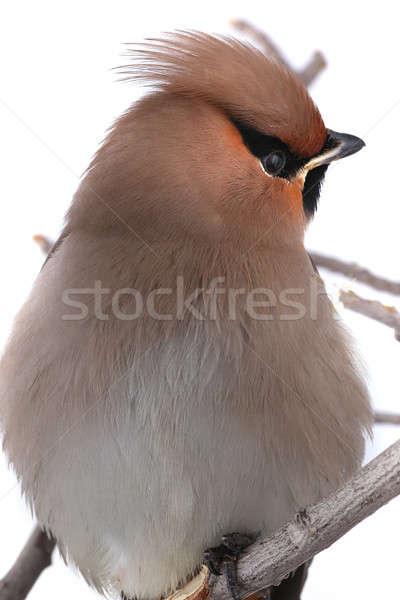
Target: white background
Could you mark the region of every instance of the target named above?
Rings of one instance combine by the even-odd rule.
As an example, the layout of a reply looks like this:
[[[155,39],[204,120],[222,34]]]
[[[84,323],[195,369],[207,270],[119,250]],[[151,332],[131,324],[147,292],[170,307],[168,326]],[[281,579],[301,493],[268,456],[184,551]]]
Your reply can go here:
[[[400,280],[398,256],[400,207],[398,175],[400,110],[398,7],[396,2],[251,2],[166,2],[88,1],[48,2],[3,2],[0,30],[0,191],[1,197],[0,246],[2,286],[0,321],[0,344],[4,342],[15,312],[24,299],[44,258],[32,241],[33,233],[44,233],[55,239],[78,180],[112,120],[138,95],[131,85],[117,83],[111,68],[124,63],[122,43],[135,41],[163,30],[188,27],[214,32],[229,32],[229,19],[242,16],[265,29],[286,53],[294,66],[302,66],[315,48],[323,51],[330,64],[311,89],[328,127],[362,136],[368,145],[362,152],[330,168],[322,195],[321,205],[307,238],[308,247],[363,264],[383,275]],[[395,500],[315,559],[304,595],[305,600],[400,598],[398,571],[398,538],[400,531],[400,500]],[[369,369],[371,390],[376,408],[400,411],[398,375],[400,348],[390,329],[347,312],[342,314],[357,338]],[[22,546],[33,524],[3,457],[0,464],[0,575],[5,572]],[[83,599],[96,595],[57,558],[53,567],[43,574],[30,595],[31,600],[66,599],[74,594]],[[366,459],[377,454],[400,435],[400,427],[378,426]],[[331,289],[341,285],[394,304],[400,301],[327,274]]]

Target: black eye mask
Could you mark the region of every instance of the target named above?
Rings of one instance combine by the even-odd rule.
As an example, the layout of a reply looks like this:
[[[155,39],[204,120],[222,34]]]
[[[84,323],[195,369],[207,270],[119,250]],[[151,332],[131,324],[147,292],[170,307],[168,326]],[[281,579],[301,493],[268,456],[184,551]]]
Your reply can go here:
[[[259,159],[264,169],[268,173],[272,176],[283,178],[290,180],[303,166],[309,162],[310,158],[304,158],[292,153],[286,144],[276,137],[267,135],[260,132],[237,121],[233,120],[233,123],[241,134],[244,143],[251,153]],[[308,171],[305,179],[303,191],[303,206],[305,214],[310,217],[315,213],[317,206],[323,181],[328,165],[322,165]],[[330,140],[328,133],[326,142],[321,150],[318,154],[332,147],[335,143]],[[279,164],[278,157],[282,158]]]

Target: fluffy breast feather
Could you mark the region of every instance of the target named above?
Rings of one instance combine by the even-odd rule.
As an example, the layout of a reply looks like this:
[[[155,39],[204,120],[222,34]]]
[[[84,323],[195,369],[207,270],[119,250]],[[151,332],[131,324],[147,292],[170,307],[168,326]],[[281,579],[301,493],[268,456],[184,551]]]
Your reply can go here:
[[[226,251],[205,249],[200,253],[167,255],[155,269],[139,270],[145,250],[131,248],[137,267],[117,261],[128,249],[115,250],[116,240],[108,240],[114,251],[105,252],[106,240],[101,240],[103,263],[97,263],[98,242],[68,237],[43,270],[26,305],[20,313],[0,367],[0,406],[6,451],[41,522],[55,533],[66,553],[92,582],[103,589],[122,586],[125,591],[141,597],[154,597],[174,587],[197,567],[203,550],[231,530],[272,531],[299,508],[322,497],[347,479],[360,464],[364,445],[363,436],[372,421],[368,397],[341,324],[335,320],[327,297],[321,292],[317,319],[280,320],[280,308],[273,309],[273,321],[249,320],[242,295],[238,297],[237,318],[232,321],[227,314],[227,296],[217,293],[215,319],[196,320],[189,312],[181,320],[161,321],[145,315],[134,321],[111,319],[109,299],[103,307],[110,319],[98,320],[91,313],[93,301],[88,294],[89,315],[82,321],[63,321],[62,290],[91,286],[101,273],[102,285],[112,290],[135,286],[145,294],[156,287],[175,289],[177,275],[183,276],[185,297],[197,286],[209,289],[213,278],[223,275],[227,289],[272,287],[278,295],[281,288],[303,288],[307,310],[310,304],[309,283],[316,277],[305,253],[296,248],[269,257],[261,256],[238,265]],[[86,247],[86,268],[61,269],[83,251]],[[176,295],[163,296],[162,313],[176,308]],[[204,309],[211,297],[201,294],[195,308]]]

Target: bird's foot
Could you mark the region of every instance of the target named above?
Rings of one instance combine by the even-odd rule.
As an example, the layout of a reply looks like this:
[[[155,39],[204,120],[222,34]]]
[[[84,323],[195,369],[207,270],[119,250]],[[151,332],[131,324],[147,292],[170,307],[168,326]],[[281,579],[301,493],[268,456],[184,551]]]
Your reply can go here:
[[[254,542],[255,537],[247,534],[235,533],[222,536],[222,544],[216,547],[211,548],[205,551],[204,556],[204,562],[212,574],[216,576],[225,575],[227,585],[233,600],[240,600],[239,587],[237,573],[237,561],[242,551],[252,543]]]

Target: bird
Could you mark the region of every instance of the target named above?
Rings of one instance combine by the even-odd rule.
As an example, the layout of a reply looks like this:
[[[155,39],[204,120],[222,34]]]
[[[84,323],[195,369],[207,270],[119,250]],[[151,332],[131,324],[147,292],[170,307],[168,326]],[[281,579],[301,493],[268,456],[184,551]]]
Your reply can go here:
[[[360,468],[372,422],[369,393],[356,345],[335,309],[304,245],[305,230],[317,211],[322,182],[330,163],[359,151],[365,144],[359,137],[327,129],[319,110],[296,75],[246,42],[227,36],[184,30],[164,34],[128,48],[129,58],[121,70],[124,79],[141,85],[145,92],[115,121],[82,178],[66,216],[65,225],[16,318],[0,364],[0,418],[4,449],[25,497],[42,527],[54,537],[63,556],[101,593],[141,600],[163,599],[190,584],[206,566],[210,575],[226,572],[233,597],[240,597],[234,572],[235,556],[258,535],[269,536],[302,509],[336,490]],[[268,592],[271,598],[299,599],[307,570],[307,564]]]

